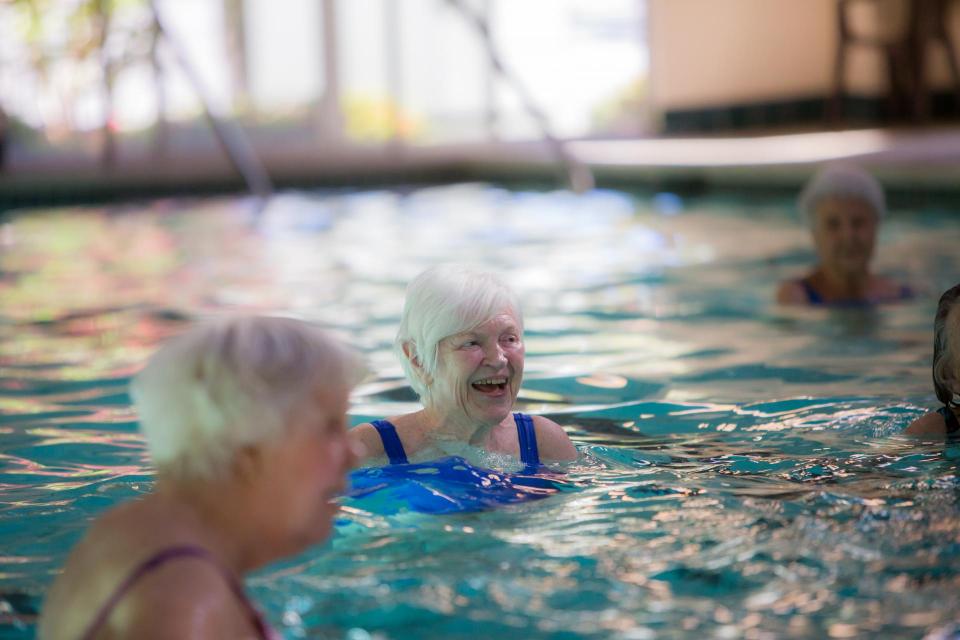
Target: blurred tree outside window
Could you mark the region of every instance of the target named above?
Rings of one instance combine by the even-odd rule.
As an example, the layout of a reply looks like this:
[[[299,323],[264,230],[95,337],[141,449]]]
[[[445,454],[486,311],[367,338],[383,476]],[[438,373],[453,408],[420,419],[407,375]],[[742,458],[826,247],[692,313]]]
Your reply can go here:
[[[155,0],[166,25],[193,64],[207,94],[223,114],[240,119],[259,143],[317,144],[321,137],[366,146],[401,140],[411,145],[539,138],[539,131],[515,95],[495,73],[482,36],[462,12],[461,6],[482,15],[490,25],[492,40],[506,66],[545,110],[561,137],[634,136],[647,132],[644,112],[647,64],[644,0],[277,0]],[[118,142],[124,150],[157,147],[159,132],[174,149],[197,144],[196,132],[204,127],[201,100],[158,33],[148,0],[8,0],[0,4],[0,104],[23,139],[89,153]]]

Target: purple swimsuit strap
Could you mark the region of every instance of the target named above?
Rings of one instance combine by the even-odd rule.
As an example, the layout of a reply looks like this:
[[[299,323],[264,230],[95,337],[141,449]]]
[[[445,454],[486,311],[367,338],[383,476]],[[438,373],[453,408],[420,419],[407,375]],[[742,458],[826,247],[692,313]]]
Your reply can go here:
[[[119,585],[108,600],[102,605],[97,614],[80,639],[85,640],[93,640],[96,634],[107,621],[114,608],[136,583],[140,579],[170,561],[181,558],[197,558],[207,561],[215,567],[247,612],[253,625],[262,639],[266,640],[271,638],[269,628],[261,616],[248,599],[239,580],[206,549],[195,545],[179,545],[161,549],[140,563]]]

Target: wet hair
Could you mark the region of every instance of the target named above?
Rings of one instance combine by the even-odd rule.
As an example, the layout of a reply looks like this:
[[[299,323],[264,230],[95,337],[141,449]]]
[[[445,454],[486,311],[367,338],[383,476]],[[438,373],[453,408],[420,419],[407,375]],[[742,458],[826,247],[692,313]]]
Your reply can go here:
[[[365,370],[359,358],[330,335],[302,321],[284,318],[245,316],[207,322],[194,327],[164,344],[131,383],[131,394],[139,414],[141,428],[156,469],[180,480],[217,477],[228,471],[234,456],[242,447],[264,443],[284,436],[293,415],[316,393],[319,385],[329,389],[348,388],[359,382]]]
[[[955,309],[960,298],[960,283],[943,293],[939,301],[934,323],[934,353],[932,365],[932,374],[935,391],[938,398],[945,406],[957,406],[957,386],[960,381],[960,363],[958,359],[960,344],[955,344],[960,337],[960,311]]]
[[[869,204],[876,214],[878,219],[882,219],[886,210],[886,203],[883,188],[873,176],[857,165],[842,163],[832,163],[824,166],[808,181],[798,197],[797,205],[802,217],[808,226],[813,224],[817,205],[826,198],[848,198],[861,200]]]
[[[522,312],[516,293],[497,275],[490,271],[459,265],[446,264],[433,267],[416,276],[408,285],[399,329],[395,342],[395,351],[410,384],[425,404],[429,403],[433,377],[437,371],[439,343],[445,338],[473,329],[505,310],[512,312],[522,330]],[[405,346],[410,355],[404,352]]]

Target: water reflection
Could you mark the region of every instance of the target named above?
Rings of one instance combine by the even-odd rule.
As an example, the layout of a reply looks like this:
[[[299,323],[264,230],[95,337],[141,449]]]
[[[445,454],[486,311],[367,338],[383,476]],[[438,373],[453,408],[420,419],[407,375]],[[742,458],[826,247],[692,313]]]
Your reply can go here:
[[[39,595],[91,518],[113,504],[149,489],[150,471],[125,392],[126,383],[159,341],[204,316],[238,310],[287,314],[322,322],[363,349],[377,376],[356,392],[350,423],[409,410],[415,402],[390,351],[406,281],[427,266],[444,260],[475,260],[503,270],[526,302],[528,359],[521,410],[544,413],[569,429],[583,455],[563,470],[568,489],[543,500],[481,512],[435,516],[346,505],[337,535],[323,554],[313,551],[263,572],[251,584],[270,617],[295,637],[342,637],[356,627],[397,637],[726,637],[911,636],[946,627],[960,606],[960,514],[956,449],[922,446],[896,435],[929,404],[929,300],[878,312],[783,311],[769,307],[774,284],[806,259],[806,237],[786,212],[687,202],[684,212],[662,215],[651,203],[621,194],[512,193],[475,184],[400,192],[289,194],[273,203],[257,228],[251,227],[242,203],[232,200],[166,201],[118,210],[72,209],[12,215],[4,226],[4,250],[0,257],[0,594],[1,632],[28,637]],[[909,257],[921,255],[957,260],[947,232],[957,220],[933,215],[896,221],[898,235],[888,241],[887,267],[923,281],[934,263]]]

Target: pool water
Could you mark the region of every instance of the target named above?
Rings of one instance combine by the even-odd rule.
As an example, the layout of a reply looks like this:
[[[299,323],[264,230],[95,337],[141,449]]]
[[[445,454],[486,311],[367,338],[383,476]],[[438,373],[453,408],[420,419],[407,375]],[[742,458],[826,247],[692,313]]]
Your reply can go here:
[[[606,190],[583,195],[516,191],[466,184],[432,188],[283,194],[259,217],[244,199],[168,200],[111,207],[12,212],[0,232],[0,637],[30,637],[42,594],[92,517],[151,488],[150,470],[125,384],[159,342],[197,317],[237,310],[293,315],[329,326],[365,352],[376,376],[354,394],[351,423],[411,410],[417,405],[390,351],[406,282],[427,266],[451,260],[481,263],[502,271],[525,300],[527,361],[518,410],[546,415],[565,426],[582,453],[577,462],[554,466],[561,480],[552,495],[491,509],[431,514],[363,497],[346,499],[335,537],[326,545],[270,567],[247,580],[251,593],[287,638],[609,638],[960,637],[960,448],[954,444],[920,444],[898,434],[935,403],[930,381],[931,329],[937,294],[960,279],[957,211],[894,211],[883,227],[876,267],[925,291],[915,302],[879,309],[782,309],[769,304],[778,280],[800,274],[814,257],[786,198],[641,196]]]

